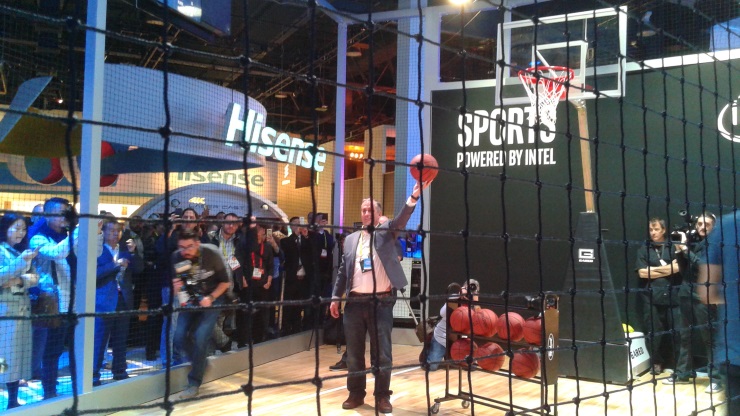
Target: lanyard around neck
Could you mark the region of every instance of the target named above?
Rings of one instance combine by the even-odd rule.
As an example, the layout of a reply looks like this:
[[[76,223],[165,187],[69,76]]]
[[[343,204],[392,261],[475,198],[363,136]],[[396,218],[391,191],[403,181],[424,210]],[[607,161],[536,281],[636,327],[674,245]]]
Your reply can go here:
[[[259,268],[261,269],[263,265],[264,244],[264,242],[263,241],[261,244],[260,242],[260,264]],[[254,250],[251,254],[252,260],[252,264],[255,265],[255,255]]]

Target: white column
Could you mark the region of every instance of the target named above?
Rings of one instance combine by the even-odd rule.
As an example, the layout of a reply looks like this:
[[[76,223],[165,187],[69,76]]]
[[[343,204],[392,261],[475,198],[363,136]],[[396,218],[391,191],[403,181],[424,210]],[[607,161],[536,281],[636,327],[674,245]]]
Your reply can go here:
[[[344,225],[344,157],[340,156],[334,156],[333,180],[334,184],[333,195],[332,224],[339,226]],[[335,129],[335,153],[343,156],[345,143],[346,88],[338,86],[336,90]],[[337,69],[336,82],[342,85],[346,84],[346,69],[347,25],[343,22],[339,22],[337,29]],[[334,232],[340,232],[338,229]]]
[[[97,245],[97,219],[81,218],[79,234],[80,241],[77,254],[78,262],[75,307],[77,313],[94,312],[95,304]],[[87,30],[86,35],[83,104],[83,118],[87,120],[102,121],[103,105],[105,38],[103,34]],[[83,124],[82,129],[82,148],[80,172],[80,213],[98,213],[102,126]],[[92,390],[94,327],[94,319],[87,318],[79,321],[75,331],[75,351],[78,391],[84,393]],[[107,0],[89,0],[88,5],[87,25],[104,30],[106,25]]]
[[[396,88],[398,96],[415,100],[419,91],[423,84],[424,73],[424,64],[419,62],[419,43],[415,38],[403,35],[399,35],[397,39],[397,79]],[[416,103],[398,100],[396,104],[396,143],[395,147],[396,161],[404,163],[409,162],[412,157],[421,152],[421,126],[419,118],[419,109]],[[394,207],[386,207],[386,213],[397,212],[413,189],[415,181],[410,175],[407,166],[396,166],[394,178]],[[399,32],[408,33],[414,35],[419,33],[419,17],[399,18],[398,26]],[[418,0],[399,0],[399,9],[416,9]],[[416,210],[407,224],[409,228],[416,228],[420,222],[420,210]],[[430,153],[429,142],[425,140],[425,152]],[[425,18],[424,25],[424,32],[426,33],[429,20]],[[426,8],[427,0],[421,0],[421,6]],[[418,70],[421,70],[422,84],[420,86]],[[427,46],[422,45],[422,60]]]

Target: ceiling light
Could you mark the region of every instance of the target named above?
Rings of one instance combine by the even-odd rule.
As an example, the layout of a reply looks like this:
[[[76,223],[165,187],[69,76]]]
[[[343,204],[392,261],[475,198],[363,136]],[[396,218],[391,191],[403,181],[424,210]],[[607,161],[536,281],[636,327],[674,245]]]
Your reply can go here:
[[[328,110],[328,106],[326,105],[322,105],[320,106],[315,108],[315,111],[320,112],[326,112]]]
[[[282,92],[278,92],[274,94],[274,97],[278,99],[284,99],[288,97],[288,95],[286,93]]]
[[[362,56],[362,52],[359,50],[352,48],[348,50],[346,54],[347,57],[351,57],[353,58],[360,57]]]
[[[177,10],[184,15],[193,18],[200,18],[202,14],[201,4],[201,0],[179,0]]]
[[[466,4],[472,2],[469,0],[449,0],[451,4],[456,5],[461,5]]]

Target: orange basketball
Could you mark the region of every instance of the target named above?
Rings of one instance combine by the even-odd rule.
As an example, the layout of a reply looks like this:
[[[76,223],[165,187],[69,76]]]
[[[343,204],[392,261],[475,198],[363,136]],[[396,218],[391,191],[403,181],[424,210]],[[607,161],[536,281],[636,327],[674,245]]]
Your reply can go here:
[[[498,371],[502,366],[505,360],[504,352],[501,346],[497,343],[489,342],[480,347],[475,351],[474,356],[477,360],[478,365],[482,368],[491,371]],[[481,358],[482,357],[491,356],[494,355],[493,357]]]
[[[463,360],[470,355],[471,342],[473,349],[473,357],[475,357],[475,352],[478,348],[476,344],[472,340],[468,338],[460,338],[452,343],[450,350],[450,357],[454,360]],[[462,363],[463,366],[466,366],[465,363]]]
[[[542,341],[542,319],[539,317],[531,317],[526,319],[524,323],[524,340],[530,344],[541,345]]]
[[[535,352],[525,349],[520,349],[515,352],[511,365],[512,372],[517,376],[524,378],[529,378],[533,377],[538,373],[540,365],[539,356]]]
[[[438,161],[430,154],[424,154],[422,159],[422,154],[417,154],[409,163],[413,166],[410,166],[410,174],[418,181],[419,181],[423,171],[423,177],[422,182],[432,181],[438,175]]]
[[[496,334],[497,330],[497,323],[498,317],[491,309],[480,309],[473,314],[472,326],[474,334],[486,337],[490,337]]]
[[[452,313],[450,317],[450,325],[453,331],[466,334],[469,334],[471,329],[471,323],[469,315],[469,307],[460,305],[457,309],[455,309]]]
[[[523,337],[524,327],[523,329],[524,319],[517,312],[509,312],[500,316],[499,317],[497,323],[497,333],[500,338],[506,340],[510,337],[511,341],[520,341]],[[507,329],[507,323],[508,325],[508,332]]]

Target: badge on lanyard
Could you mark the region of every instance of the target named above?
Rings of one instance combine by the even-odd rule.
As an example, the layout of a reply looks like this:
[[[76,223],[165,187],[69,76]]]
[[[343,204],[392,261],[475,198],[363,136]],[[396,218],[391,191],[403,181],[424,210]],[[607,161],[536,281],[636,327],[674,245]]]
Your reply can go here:
[[[328,254],[326,249],[322,249],[321,252],[321,258],[327,258]]]
[[[234,271],[240,268],[241,266],[238,260],[233,255],[229,258],[228,262],[228,266],[229,265],[232,271]]]
[[[254,268],[253,270],[252,279],[261,279],[263,274],[263,269],[259,268]]]
[[[363,273],[366,272],[372,271],[372,265],[371,260],[369,257],[365,257],[361,259],[361,269]]]
[[[667,264],[665,260],[661,259],[659,260],[661,265],[662,266],[666,266]]]

